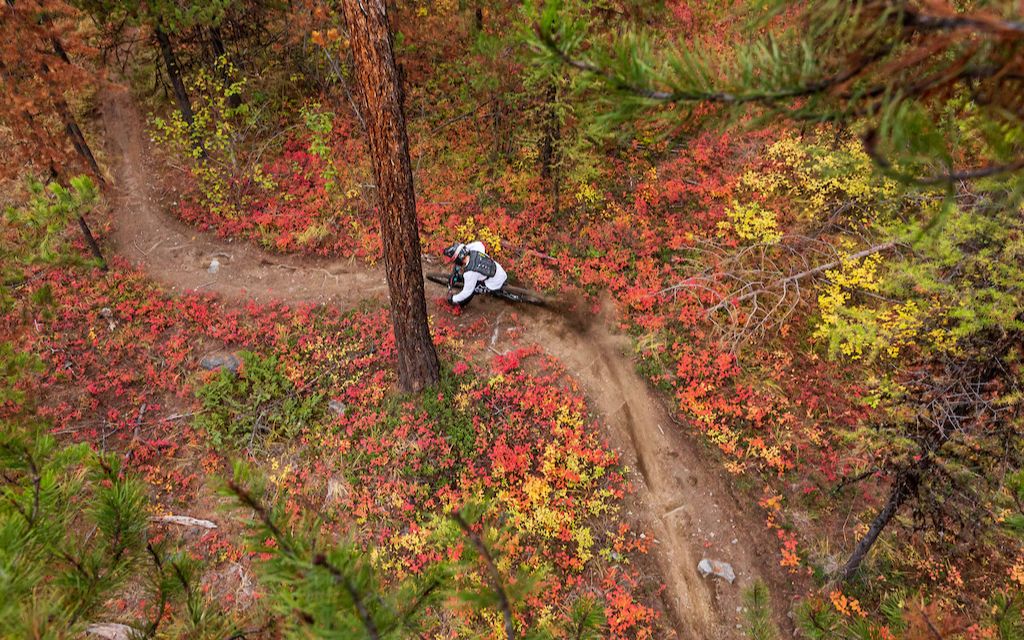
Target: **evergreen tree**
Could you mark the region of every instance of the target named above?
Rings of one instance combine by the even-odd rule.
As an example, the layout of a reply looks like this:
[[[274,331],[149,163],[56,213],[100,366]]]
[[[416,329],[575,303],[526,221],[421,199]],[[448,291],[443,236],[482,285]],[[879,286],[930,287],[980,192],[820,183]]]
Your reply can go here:
[[[384,260],[389,287],[392,321],[397,348],[399,386],[406,391],[421,391],[439,381],[439,364],[427,322],[415,196],[398,72],[395,65],[392,41],[385,3],[381,0],[346,0],[343,5],[355,62],[355,77],[361,95],[371,158],[373,163],[380,209]]]

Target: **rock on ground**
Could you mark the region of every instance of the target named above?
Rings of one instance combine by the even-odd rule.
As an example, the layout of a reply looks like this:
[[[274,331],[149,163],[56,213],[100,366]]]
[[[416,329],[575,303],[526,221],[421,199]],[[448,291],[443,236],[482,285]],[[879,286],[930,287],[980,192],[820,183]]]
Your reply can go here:
[[[702,576],[714,575],[727,581],[731,584],[735,581],[736,576],[732,566],[728,563],[721,561],[704,558],[698,564],[698,570]]]

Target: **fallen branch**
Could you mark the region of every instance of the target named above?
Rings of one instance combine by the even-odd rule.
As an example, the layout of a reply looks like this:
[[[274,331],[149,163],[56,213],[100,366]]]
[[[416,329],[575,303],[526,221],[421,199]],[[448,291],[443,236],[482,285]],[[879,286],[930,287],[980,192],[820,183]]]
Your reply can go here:
[[[137,630],[127,625],[118,623],[99,623],[90,625],[85,629],[86,634],[98,636],[107,640],[130,640],[135,637]]]
[[[785,286],[822,273],[828,270],[836,268],[842,265],[844,259],[838,259],[789,276],[776,282],[780,285]],[[736,304],[770,291],[768,288],[762,287],[735,297],[726,297],[722,301],[706,310],[706,315],[710,315],[719,310],[729,305]],[[878,253],[889,250],[897,246],[898,242],[892,241],[871,247],[847,256],[844,260],[857,260]]]

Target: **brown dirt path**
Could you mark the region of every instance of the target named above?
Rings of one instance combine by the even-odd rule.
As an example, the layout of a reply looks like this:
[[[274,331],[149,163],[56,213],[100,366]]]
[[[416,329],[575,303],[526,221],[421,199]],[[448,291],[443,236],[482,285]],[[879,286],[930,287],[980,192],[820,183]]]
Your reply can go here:
[[[652,552],[667,586],[663,598],[679,638],[710,640],[742,638],[742,591],[759,577],[772,588],[775,617],[786,638],[792,635],[792,626],[785,616],[792,587],[777,563],[777,543],[764,527],[763,516],[749,500],[741,501],[733,494],[729,476],[701,443],[685,435],[633,367],[629,337],[614,333],[607,300],[600,315],[575,317],[546,309],[524,309],[520,342],[535,343],[560,361],[581,383],[613,446],[623,452],[624,460],[635,472],[636,493],[630,504],[653,537]],[[314,260],[265,252],[245,242],[232,242],[188,227],[164,212],[165,204],[176,196],[174,190],[159,185],[139,113],[126,89],[111,85],[102,91],[102,107],[109,157],[114,166],[116,231],[113,238],[118,252],[143,268],[152,278],[176,291],[206,290],[238,303],[249,299],[323,303],[351,307],[371,297],[386,301],[387,291],[383,270],[348,261]],[[738,577],[734,584],[699,576],[697,564],[703,556],[731,563]],[[489,313],[502,302],[483,300],[474,312]],[[215,275],[207,270],[213,257],[222,264]]]
[[[598,315],[583,313],[576,317],[540,312],[524,325],[524,338],[539,345],[562,363],[573,377],[580,381],[598,417],[605,423],[612,445],[624,454],[624,462],[634,470],[636,507],[654,535],[653,551],[668,587],[663,600],[674,616],[679,638],[743,638],[742,592],[758,578],[764,581],[772,591],[775,619],[784,637],[792,636],[792,624],[785,615],[789,607],[786,595],[794,590],[790,580],[778,565],[777,544],[765,526],[764,515],[751,499],[740,499],[733,491],[732,480],[717,459],[717,454],[677,425],[656,393],[634,369],[631,339],[610,329],[615,325],[610,300],[605,300]],[[696,565],[704,557],[729,562],[736,572],[735,584],[700,576]]]
[[[177,197],[173,187],[163,187],[156,177],[163,172],[152,170],[153,156],[142,125],[142,119],[127,90],[117,85],[108,85],[100,93],[108,156],[113,164],[116,224],[113,238],[119,253],[141,266],[154,279],[174,290],[214,292],[232,300],[255,300],[306,301],[350,307],[365,299],[379,297],[386,300],[387,288],[383,270],[351,261],[316,260],[302,257],[277,255],[260,249],[247,242],[220,238],[189,227],[164,212],[164,205]],[[214,258],[220,264],[215,274],[209,268]]]

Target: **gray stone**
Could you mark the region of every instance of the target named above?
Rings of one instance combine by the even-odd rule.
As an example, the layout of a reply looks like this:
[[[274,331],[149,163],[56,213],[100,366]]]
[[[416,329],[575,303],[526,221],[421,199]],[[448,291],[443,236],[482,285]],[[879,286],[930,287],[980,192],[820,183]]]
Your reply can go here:
[[[347,409],[347,405],[341,401],[335,400],[330,400],[328,406],[331,411],[338,416],[345,416]]]
[[[704,558],[698,564],[698,571],[705,577],[712,575],[723,579],[727,581],[731,584],[735,581],[736,576],[732,566],[728,563],[721,561]]]
[[[220,266],[220,262],[217,258],[213,258],[210,263],[207,271],[211,274],[216,274],[219,270]]]
[[[200,365],[203,369],[212,370],[223,368],[236,374],[242,363],[240,359],[234,353],[215,353],[204,356],[200,361]]]

